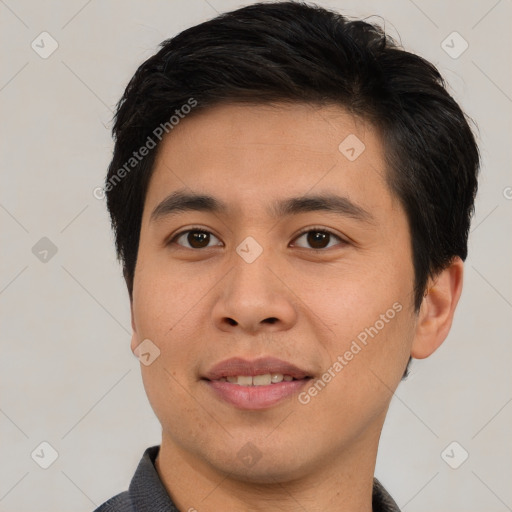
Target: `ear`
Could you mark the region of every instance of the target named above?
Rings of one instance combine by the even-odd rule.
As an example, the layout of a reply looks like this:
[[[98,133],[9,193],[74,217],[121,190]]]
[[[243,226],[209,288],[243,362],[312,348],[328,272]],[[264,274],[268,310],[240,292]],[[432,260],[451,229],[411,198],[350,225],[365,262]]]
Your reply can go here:
[[[132,352],[135,355],[134,351],[139,344],[140,342],[139,341],[137,332],[135,324],[133,308],[133,300],[130,300],[130,307],[131,323],[132,329],[131,348]]]
[[[423,299],[418,316],[414,338],[411,349],[411,357],[418,359],[422,359],[431,355],[445,340],[450,330],[455,310],[461,294],[463,279],[463,263],[460,257],[455,257],[447,268],[440,272],[434,279],[429,281],[426,294]]]

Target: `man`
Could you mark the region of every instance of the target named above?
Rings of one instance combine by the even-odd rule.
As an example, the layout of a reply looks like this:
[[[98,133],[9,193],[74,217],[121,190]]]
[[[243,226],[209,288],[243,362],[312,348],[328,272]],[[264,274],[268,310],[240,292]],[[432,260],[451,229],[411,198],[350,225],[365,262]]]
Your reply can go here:
[[[374,476],[379,437],[392,394],[406,373],[411,358],[426,358],[435,351],[447,337],[461,291],[469,228],[477,186],[478,149],[464,113],[444,88],[443,80],[433,65],[397,46],[377,27],[324,9],[295,2],[253,4],[191,28],[163,43],[161,49],[138,68],[118,105],[113,132],[116,143],[104,189],[130,298],[133,334],[131,348],[140,360],[144,385],[153,409],[162,426],[162,444],[147,449],[128,490],[106,502],[97,511],[326,511],[395,511],[399,508]]]

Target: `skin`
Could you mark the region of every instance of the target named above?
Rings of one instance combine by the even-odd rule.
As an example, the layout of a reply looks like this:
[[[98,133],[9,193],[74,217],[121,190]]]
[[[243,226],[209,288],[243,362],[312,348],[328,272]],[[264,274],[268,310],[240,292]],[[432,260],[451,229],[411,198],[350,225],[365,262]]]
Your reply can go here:
[[[160,356],[149,366],[141,365],[143,382],[152,407],[162,426],[162,444],[155,466],[165,487],[180,510],[217,511],[309,510],[313,511],[371,511],[371,493],[379,438],[390,400],[402,377],[409,357],[424,358],[436,350],[447,336],[462,287],[463,264],[458,257],[430,283],[419,314],[413,308],[414,275],[408,220],[397,198],[392,195],[385,182],[384,149],[376,129],[339,106],[282,105],[222,105],[188,116],[162,141],[145,201],[131,307],[133,334],[131,351],[148,338],[160,349]],[[300,404],[296,395],[262,411],[241,410],[217,398],[200,378],[212,365],[234,356],[250,359],[268,355],[289,361],[319,378],[366,328],[370,327],[397,302],[403,307],[308,404]],[[328,192],[346,197],[372,215],[371,223],[324,210],[273,218],[267,208],[274,200]],[[151,213],[170,193],[181,190],[211,195],[229,205],[225,213],[189,211],[151,221]],[[358,159],[350,162],[337,146],[351,133],[366,144]],[[235,250],[248,235],[254,238],[264,251],[254,262],[248,264]],[[190,246],[190,238],[175,235],[197,227],[212,234],[202,245]],[[261,458],[249,467],[237,453],[250,441]],[[303,228],[332,231],[323,245],[313,246]]]

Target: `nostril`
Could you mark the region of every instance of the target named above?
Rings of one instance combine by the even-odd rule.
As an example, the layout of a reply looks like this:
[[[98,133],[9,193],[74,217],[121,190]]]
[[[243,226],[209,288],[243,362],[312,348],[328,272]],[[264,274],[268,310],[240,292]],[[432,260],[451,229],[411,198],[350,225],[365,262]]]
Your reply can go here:
[[[272,324],[273,324],[278,321],[278,319],[274,317],[270,317],[270,318],[264,320],[264,322],[266,322]]]
[[[237,325],[237,322],[234,320],[230,318],[227,318],[227,322],[231,325],[233,326]]]

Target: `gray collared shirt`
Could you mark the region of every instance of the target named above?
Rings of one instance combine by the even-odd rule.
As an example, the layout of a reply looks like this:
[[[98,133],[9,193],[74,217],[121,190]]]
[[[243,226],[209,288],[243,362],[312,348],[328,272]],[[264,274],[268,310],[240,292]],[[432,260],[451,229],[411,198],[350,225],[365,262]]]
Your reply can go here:
[[[146,449],[133,477],[128,490],[117,495],[106,502],[93,512],[180,512],[172,501],[161,481],[154,464],[161,446],[157,445]],[[399,507],[376,478],[374,480],[372,507],[374,512],[400,512]]]

